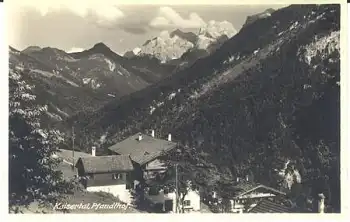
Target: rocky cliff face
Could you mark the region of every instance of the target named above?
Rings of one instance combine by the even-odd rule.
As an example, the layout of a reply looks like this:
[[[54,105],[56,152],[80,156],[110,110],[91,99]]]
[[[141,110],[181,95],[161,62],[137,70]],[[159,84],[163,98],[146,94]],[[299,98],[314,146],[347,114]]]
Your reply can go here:
[[[270,17],[273,12],[275,12],[275,10],[271,8],[269,9],[268,9],[260,13],[253,15],[247,17],[246,21],[243,26],[244,27],[260,19],[266,18]]]
[[[272,172],[279,158],[294,158],[297,171],[290,171],[285,174],[285,185],[291,188],[294,180],[299,185],[298,172],[302,181],[301,186],[312,187],[311,195],[323,192],[330,198],[329,203],[339,210],[340,191],[340,144],[339,140],[340,80],[340,9],[339,5],[293,5],[273,12],[268,19],[259,19],[242,29],[212,54],[195,62],[191,67],[185,69],[154,86],[141,91],[128,98],[109,104],[89,116],[77,116],[75,120],[80,123],[82,144],[91,144],[103,135],[108,134],[105,147],[137,132],[155,129],[165,137],[169,131],[173,136],[173,140],[190,147],[200,156],[198,161],[206,166],[208,170],[194,166],[193,170],[201,176],[201,186],[207,186],[206,181],[220,181],[226,172],[239,176],[251,171],[259,182],[277,187],[277,181],[273,180]]]
[[[210,21],[206,26],[201,28],[197,34],[190,32],[184,32],[178,29],[172,32],[162,31],[159,36],[145,42],[142,46],[138,47],[131,51],[126,52],[124,56],[128,57],[141,56],[149,55],[158,59],[163,63],[168,62],[172,60],[180,59],[186,52],[200,50],[204,50],[208,52],[208,53],[212,52],[213,45],[220,45],[224,42],[223,39],[227,39],[232,37],[237,32],[231,23],[224,21],[222,22]]]

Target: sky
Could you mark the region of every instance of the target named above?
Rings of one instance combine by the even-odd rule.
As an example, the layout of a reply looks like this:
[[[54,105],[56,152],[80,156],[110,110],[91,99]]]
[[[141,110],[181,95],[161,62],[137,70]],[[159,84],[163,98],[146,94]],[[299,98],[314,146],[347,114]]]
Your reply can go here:
[[[8,12],[9,45],[19,50],[22,50],[29,46],[52,47],[61,49],[69,52],[74,51],[79,51],[91,48],[95,43],[103,42],[118,54],[123,54],[127,51],[142,45],[145,41],[157,36],[162,31],[166,30],[171,31],[178,28],[184,31],[198,32],[199,28],[205,26],[210,20],[221,21],[225,20],[231,22],[237,31],[241,28],[245,21],[247,16],[261,12],[269,8],[278,9],[287,5],[158,5],[116,5],[115,0],[87,0],[83,1],[77,0],[63,0],[59,1],[53,0],[12,0]]]

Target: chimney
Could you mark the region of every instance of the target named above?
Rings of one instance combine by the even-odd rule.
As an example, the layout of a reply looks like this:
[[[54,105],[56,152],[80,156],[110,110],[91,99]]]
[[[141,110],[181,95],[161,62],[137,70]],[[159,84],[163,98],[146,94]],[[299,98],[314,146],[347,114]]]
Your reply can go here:
[[[138,140],[141,141],[142,139],[142,135],[143,134],[139,133]]]
[[[94,156],[96,156],[96,147],[94,146],[92,146],[92,151],[91,155]]]
[[[169,132],[168,137],[168,141],[172,141],[171,138],[171,134]]]
[[[323,193],[321,193],[317,196],[319,196],[318,207],[318,213],[324,213],[324,207],[325,209],[324,203],[325,197]]]
[[[156,131],[152,130],[151,135],[154,139],[155,136],[155,132]]]
[[[213,191],[212,194],[212,198],[215,198],[213,199],[217,198],[217,194],[216,191]]]

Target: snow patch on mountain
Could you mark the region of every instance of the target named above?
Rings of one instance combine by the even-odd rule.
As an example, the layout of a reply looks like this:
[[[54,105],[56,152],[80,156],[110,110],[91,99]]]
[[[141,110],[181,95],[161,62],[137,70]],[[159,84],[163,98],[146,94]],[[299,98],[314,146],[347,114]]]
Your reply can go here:
[[[127,70],[120,65],[118,64],[116,68],[118,74],[122,76],[130,77],[131,76],[129,72],[127,71],[129,70]]]
[[[109,70],[113,72],[114,71],[116,67],[115,63],[110,61],[111,60],[104,58],[106,59],[104,59],[107,64],[108,64]]]
[[[237,32],[237,31],[230,22],[226,21],[219,22],[212,20],[211,20],[206,27],[200,29],[199,34],[199,35],[203,35],[213,39],[217,39],[222,36],[225,35],[229,38],[233,37]]]
[[[212,44],[219,43],[223,42],[222,38],[226,35],[225,40],[234,36],[237,32],[236,30],[230,22],[226,21],[218,22],[213,20],[201,28],[197,34],[190,32],[183,32],[178,29],[170,33],[167,30],[160,32],[159,36],[145,42],[141,47],[125,53],[125,57],[132,57],[136,55],[142,56],[143,55],[149,55],[153,56],[157,58],[163,63],[164,63],[170,60],[178,59],[185,53],[193,49],[208,50]]]
[[[202,49],[206,50],[210,45],[211,44],[215,42],[215,39],[210,38],[204,35],[199,35],[195,46],[198,49]]]
[[[61,59],[67,62],[71,62],[70,63],[74,62],[78,62],[79,60],[80,59],[76,59],[70,56],[65,56]]]
[[[96,53],[98,54],[94,54],[88,57],[89,60],[97,60],[102,62],[102,60],[103,62],[105,58],[103,54]]]
[[[54,77],[59,78],[63,80],[67,83],[75,87],[79,87],[79,85],[64,77],[58,74],[60,73],[56,72],[53,72],[53,73],[41,70],[35,69],[31,69],[29,73],[30,74],[39,74],[47,78],[51,78]]]
[[[141,52],[141,48],[137,47],[135,48],[134,48],[132,52],[135,54],[133,55],[137,55]]]
[[[161,60],[162,62],[167,61],[174,59],[180,58],[184,52],[194,47],[193,43],[190,42],[179,37],[175,35],[171,38],[168,31],[164,31],[162,32],[161,32],[159,37],[157,37],[149,41],[141,47],[140,55],[152,55]]]
[[[95,79],[89,78],[83,78],[82,80],[84,85],[91,85],[89,86],[93,89],[97,89],[101,87],[101,84],[96,81]]]

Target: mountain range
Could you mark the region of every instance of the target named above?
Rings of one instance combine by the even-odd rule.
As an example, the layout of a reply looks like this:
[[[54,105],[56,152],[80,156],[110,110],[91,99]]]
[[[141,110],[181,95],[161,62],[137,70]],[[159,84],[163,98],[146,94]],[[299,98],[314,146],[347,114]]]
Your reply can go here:
[[[35,92],[40,103],[49,104],[48,119],[57,119],[53,126],[66,133],[66,148],[70,148],[70,128],[75,126],[76,148],[88,152],[93,145],[98,147],[97,153],[104,154],[105,148],[137,132],[148,133],[154,129],[157,137],[164,138],[171,132],[173,140],[185,147],[192,148],[197,155],[192,167],[198,176],[195,182],[203,187],[215,187],[251,173],[257,182],[276,187],[283,186],[274,175],[279,162],[290,162],[300,173],[302,188],[295,191],[299,204],[305,204],[308,196],[315,198],[321,192],[327,194],[326,202],[336,211],[340,211],[340,115],[340,86],[340,5],[293,5],[276,11],[270,10],[249,17],[241,30],[237,33],[226,23],[211,22],[196,34],[179,30],[165,32],[123,56],[119,56],[102,43],[97,44],[88,50],[76,53],[67,53],[59,49],[31,47],[21,51],[10,48],[10,68],[23,70],[26,80],[36,85]],[[222,196],[228,190],[222,189]]]
[[[256,20],[245,26],[236,34],[210,55],[194,62],[193,65],[165,78],[152,86],[115,100],[94,112],[86,112],[73,116],[59,126],[66,129],[74,124],[78,129],[78,145],[81,149],[89,151],[89,147],[98,143],[100,152],[110,145],[138,132],[148,133],[153,128],[161,138],[169,133],[182,145],[192,147],[200,156],[200,160],[208,169],[192,167],[201,177],[196,181],[206,187],[225,181],[232,181],[235,177],[253,173],[257,181],[274,186],[280,186],[273,173],[278,161],[292,159],[300,173],[303,186],[298,192],[300,198],[304,198],[301,204],[305,203],[308,196],[316,198],[318,193],[323,192],[328,196],[327,202],[337,211],[340,205],[340,157],[339,142],[340,124],[339,120],[340,42],[340,5],[293,5],[274,12],[269,16]]]
[[[197,34],[190,32],[184,32],[178,29],[171,32],[163,31],[156,37],[150,40],[147,40],[143,45],[125,53],[124,56],[131,58],[137,56],[150,56],[159,59],[162,63],[166,63],[170,61],[174,64],[174,60],[181,60],[176,63],[188,62],[189,55],[187,57],[183,54],[199,54],[195,58],[190,61],[194,61],[199,58],[208,55],[221,45],[225,41],[234,36],[237,32],[231,23],[227,21],[219,22],[212,20],[204,27],[200,28]]]
[[[110,101],[114,98],[118,98],[144,88],[171,74],[174,66],[161,64],[157,59],[138,58],[128,59],[118,55],[112,51],[104,43],[98,43],[88,50],[76,53],[66,53],[65,51],[50,47],[42,48],[34,46],[29,47],[22,51],[10,47],[10,57],[9,59],[10,69],[17,69],[23,71],[26,80],[35,86],[35,93],[40,103],[48,105],[48,118],[43,122],[53,122],[60,121],[79,111],[91,111],[101,107],[105,103]]]
[[[142,52],[138,52],[137,48],[133,51],[140,56],[117,55],[109,47],[102,43],[97,43],[90,49],[80,52],[68,53],[62,50],[49,47],[41,48],[37,46],[31,46],[21,51],[10,47],[10,68],[25,71],[27,80],[36,86],[35,92],[40,102],[48,105],[47,117],[43,122],[50,123],[60,121],[79,112],[90,112],[99,108],[115,98],[119,98],[149,86],[174,73],[185,64],[191,64],[199,58],[207,55],[226,40],[236,32],[230,23],[226,22],[219,23],[211,21],[205,29],[200,30],[199,35],[190,32],[186,33],[178,29],[170,33],[166,31],[162,32],[160,37],[147,41],[143,46]],[[165,63],[159,55],[165,55],[168,59],[170,54],[175,55],[176,60]],[[189,51],[188,45],[192,46]]]

